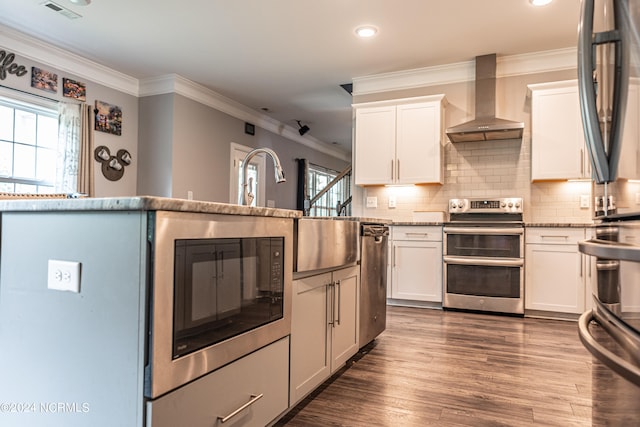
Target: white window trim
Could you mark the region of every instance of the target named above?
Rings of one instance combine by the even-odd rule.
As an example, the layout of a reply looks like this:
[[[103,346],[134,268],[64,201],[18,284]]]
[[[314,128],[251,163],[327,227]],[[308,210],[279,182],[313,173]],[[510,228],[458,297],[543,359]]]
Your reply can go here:
[[[238,204],[239,173],[239,166],[241,162],[248,153],[255,148],[232,142],[230,144],[230,176],[229,201],[233,204]],[[258,173],[258,180],[257,187],[258,191],[256,203],[256,206],[265,206],[265,181],[266,159],[264,153],[260,153],[253,158],[251,162],[253,164],[257,167]]]

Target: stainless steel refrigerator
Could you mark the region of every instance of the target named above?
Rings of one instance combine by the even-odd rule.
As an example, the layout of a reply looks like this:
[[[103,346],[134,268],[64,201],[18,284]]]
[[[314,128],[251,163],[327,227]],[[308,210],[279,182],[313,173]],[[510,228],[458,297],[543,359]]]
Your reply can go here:
[[[578,42],[578,74],[582,119],[593,171],[596,225],[594,238],[579,244],[580,251],[592,257],[591,261],[595,265],[592,308],[581,316],[579,323],[579,335],[584,345],[594,356],[592,375],[592,425],[640,425],[640,183],[640,120],[640,0],[582,0]]]

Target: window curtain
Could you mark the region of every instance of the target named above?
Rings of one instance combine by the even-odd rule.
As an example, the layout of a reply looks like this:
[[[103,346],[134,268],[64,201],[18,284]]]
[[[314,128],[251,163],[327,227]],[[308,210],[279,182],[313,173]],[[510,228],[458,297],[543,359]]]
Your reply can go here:
[[[87,195],[89,197],[94,197],[95,193],[94,176],[94,168],[93,149],[94,143],[93,124],[94,114],[90,105],[81,104],[82,108],[81,136],[78,169],[78,185],[77,192]]]
[[[59,106],[59,122],[58,155],[55,190],[58,193],[81,193],[90,197],[94,195],[92,151],[93,140],[93,133],[91,123],[91,108],[85,104],[81,104],[61,102]]]
[[[297,204],[296,202],[297,210],[303,211],[303,215],[307,215],[308,203],[308,190],[307,183],[308,169],[309,165],[307,159],[296,159],[298,164],[297,185],[297,196],[296,194]]]

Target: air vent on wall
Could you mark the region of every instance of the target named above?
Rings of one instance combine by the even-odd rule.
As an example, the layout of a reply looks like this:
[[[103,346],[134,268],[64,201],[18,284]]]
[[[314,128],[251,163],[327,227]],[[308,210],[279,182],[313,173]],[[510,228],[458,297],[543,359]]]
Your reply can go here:
[[[58,4],[51,1],[47,1],[43,3],[44,6],[68,18],[69,19],[75,19],[83,17],[79,14]]]

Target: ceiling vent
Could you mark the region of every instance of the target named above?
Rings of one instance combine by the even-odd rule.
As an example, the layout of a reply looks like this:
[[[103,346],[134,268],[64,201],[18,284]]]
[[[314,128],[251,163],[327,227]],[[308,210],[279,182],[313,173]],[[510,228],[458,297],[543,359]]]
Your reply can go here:
[[[77,19],[82,17],[81,15],[71,10],[51,1],[46,1],[42,5],[70,19]]]

